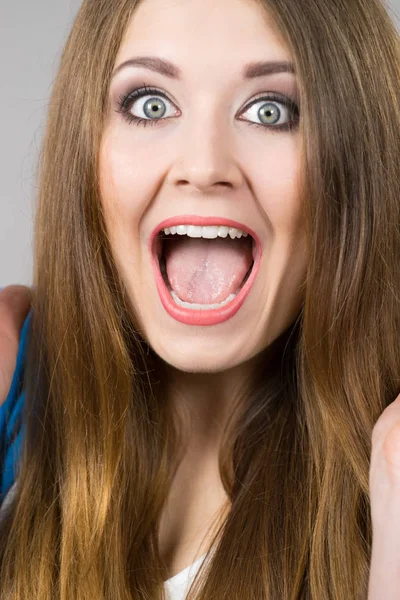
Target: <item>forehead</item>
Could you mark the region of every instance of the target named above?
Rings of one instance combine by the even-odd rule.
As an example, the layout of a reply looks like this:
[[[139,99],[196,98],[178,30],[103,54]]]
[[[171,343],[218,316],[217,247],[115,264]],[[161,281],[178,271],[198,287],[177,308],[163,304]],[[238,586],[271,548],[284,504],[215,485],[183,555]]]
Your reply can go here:
[[[214,67],[218,70],[219,78],[224,67],[234,72],[241,73],[242,65],[247,62],[265,60],[290,61],[292,58],[277,28],[268,14],[255,0],[142,0],[135,10],[118,53],[116,64],[128,60],[136,54],[156,54],[180,65],[183,78],[196,76],[197,67],[208,70]]]

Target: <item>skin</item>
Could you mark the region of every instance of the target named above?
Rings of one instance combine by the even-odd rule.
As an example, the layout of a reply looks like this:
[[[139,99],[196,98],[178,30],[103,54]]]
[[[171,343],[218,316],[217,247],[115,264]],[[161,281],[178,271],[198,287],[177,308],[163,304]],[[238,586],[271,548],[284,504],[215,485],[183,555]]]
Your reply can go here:
[[[250,379],[258,357],[294,320],[303,304],[299,289],[306,275],[307,255],[298,189],[301,162],[299,131],[277,131],[252,127],[246,121],[261,123],[257,110],[266,100],[259,97],[275,92],[296,101],[297,89],[295,75],[284,73],[246,81],[241,78],[242,67],[249,61],[292,59],[278,32],[256,4],[245,0],[155,0],[143,1],[135,12],[115,62],[115,68],[134,56],[151,55],[169,59],[182,70],[181,82],[138,66],[123,68],[113,79],[110,90],[109,113],[101,147],[100,162],[101,200],[113,254],[136,313],[141,332],[166,365],[169,384],[165,395],[179,407],[184,404],[195,417],[188,450],[179,470],[161,522],[160,549],[168,566],[168,578],[186,567],[207,550],[207,531],[213,516],[227,503],[219,477],[217,461],[221,431],[229,412],[234,392]],[[253,227],[264,246],[260,274],[240,311],[229,321],[209,327],[188,326],[171,318],[159,300],[147,245],[154,227],[167,217],[183,214],[229,217]],[[370,483],[374,539],[368,600],[392,600],[400,586],[400,512],[400,396],[383,413],[373,429]],[[0,292],[0,398],[6,395],[15,361],[17,340],[25,304],[21,290],[20,310],[14,302],[15,296],[6,289]],[[119,96],[145,84],[166,93],[167,98],[157,95],[166,110],[163,123],[153,127],[130,124],[117,111]],[[142,118],[151,118],[142,110],[149,96],[133,101],[129,111]],[[256,96],[260,103],[242,112]]]
[[[368,600],[395,600],[399,599],[400,581],[400,427],[400,394],[396,400],[387,406],[375,424],[372,434],[372,449],[369,478],[369,482],[371,505],[371,514],[373,529],[373,539]]]
[[[0,407],[7,398],[16,364],[19,341],[19,333],[28,314],[30,305],[30,297],[31,293],[29,287],[18,285],[10,285],[0,291]]]

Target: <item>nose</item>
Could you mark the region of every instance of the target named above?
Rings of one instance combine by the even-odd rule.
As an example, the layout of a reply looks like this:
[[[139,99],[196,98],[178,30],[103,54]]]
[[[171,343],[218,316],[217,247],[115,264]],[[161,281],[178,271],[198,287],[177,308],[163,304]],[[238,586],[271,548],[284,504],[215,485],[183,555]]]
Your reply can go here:
[[[234,152],[234,145],[227,129],[221,126],[221,118],[219,112],[219,122],[211,123],[210,118],[197,119],[196,124],[184,124],[180,132],[180,138],[176,141],[175,154],[169,176],[169,183],[183,189],[187,195],[189,189],[203,193],[211,193],[214,189],[219,192],[223,188],[238,188],[243,185],[243,175]]]

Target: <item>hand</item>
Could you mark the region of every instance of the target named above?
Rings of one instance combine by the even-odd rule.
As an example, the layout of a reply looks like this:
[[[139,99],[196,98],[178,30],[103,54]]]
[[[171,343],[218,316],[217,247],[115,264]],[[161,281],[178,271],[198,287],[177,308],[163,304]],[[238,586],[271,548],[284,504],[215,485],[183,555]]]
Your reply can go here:
[[[12,379],[16,366],[16,362],[18,351],[20,331],[27,316],[30,308],[30,303],[31,291],[29,287],[18,285],[11,285],[4,288],[0,291],[0,406],[3,404],[7,397],[11,385]]]
[[[373,528],[371,565],[369,579],[368,600],[400,600],[400,395],[387,407],[380,416],[374,427],[372,435],[372,450],[369,479],[372,524]]]

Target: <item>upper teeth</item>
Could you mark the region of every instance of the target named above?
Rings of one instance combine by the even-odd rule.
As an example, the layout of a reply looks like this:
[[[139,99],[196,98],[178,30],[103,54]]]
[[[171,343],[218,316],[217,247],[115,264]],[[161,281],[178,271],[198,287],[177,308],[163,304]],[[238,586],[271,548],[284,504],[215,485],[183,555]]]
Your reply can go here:
[[[166,234],[171,234],[186,235],[193,238],[201,238],[199,237],[210,239],[221,237],[225,238],[229,235],[232,239],[236,238],[247,237],[248,233],[236,228],[223,226],[203,226],[183,225],[179,225],[168,228],[164,228],[162,231]]]

